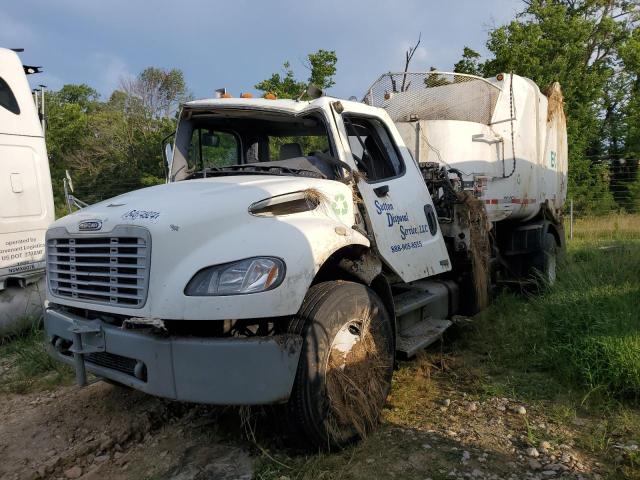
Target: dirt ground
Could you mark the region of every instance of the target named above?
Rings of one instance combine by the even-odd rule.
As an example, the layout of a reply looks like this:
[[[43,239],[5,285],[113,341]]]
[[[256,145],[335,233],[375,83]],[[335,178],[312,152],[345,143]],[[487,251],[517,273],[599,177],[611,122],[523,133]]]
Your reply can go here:
[[[157,399],[138,392],[97,381],[86,388],[62,387],[47,393],[6,396],[0,399],[0,459],[0,478],[8,480],[46,478],[119,479],[165,478],[178,480],[205,479],[252,479],[253,463],[246,447],[234,440],[223,441],[216,432],[216,424],[225,418],[223,410],[180,404]]]
[[[575,446],[572,428],[554,421],[543,407],[525,405],[497,396],[475,400],[465,392],[464,381],[459,389],[450,384],[451,376],[431,378],[418,361],[396,372],[394,391],[389,400],[380,430],[358,445],[340,453],[306,456],[280,449],[280,439],[263,426],[256,443],[248,440],[238,409],[225,409],[181,404],[154,398],[138,392],[101,382],[82,388],[71,386],[57,387],[53,391],[0,397],[0,478],[5,479],[172,479],[176,480],[272,478],[282,480],[298,478],[409,478],[486,479],[601,478],[600,464]]]

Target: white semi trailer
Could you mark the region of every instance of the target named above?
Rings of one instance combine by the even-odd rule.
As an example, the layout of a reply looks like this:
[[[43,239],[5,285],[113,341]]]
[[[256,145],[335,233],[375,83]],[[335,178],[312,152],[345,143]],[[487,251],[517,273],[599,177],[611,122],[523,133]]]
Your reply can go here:
[[[0,336],[16,332],[32,320],[32,316],[41,317],[44,298],[44,269],[45,265],[44,240],[46,230],[54,219],[53,196],[44,136],[40,118],[26,77],[26,73],[37,73],[39,67],[24,66],[15,51],[0,48]]]
[[[548,100],[531,81],[507,74],[491,79],[433,73],[385,75],[371,87],[362,103],[321,96],[311,101],[241,98],[222,98],[187,102],[182,109],[172,149],[168,146],[169,172],[167,184],[135,191],[81,210],[54,223],[46,237],[49,306],[44,321],[53,356],[75,366],[79,384],[86,383],[86,372],[151,394],[178,400],[214,404],[277,404],[290,433],[315,447],[342,445],[373,428],[389,390],[396,354],[410,356],[440,337],[455,313],[470,314],[483,306],[493,284],[528,280],[538,272],[554,281],[555,257],[563,242],[561,211],[566,185],[566,134],[559,86]]]

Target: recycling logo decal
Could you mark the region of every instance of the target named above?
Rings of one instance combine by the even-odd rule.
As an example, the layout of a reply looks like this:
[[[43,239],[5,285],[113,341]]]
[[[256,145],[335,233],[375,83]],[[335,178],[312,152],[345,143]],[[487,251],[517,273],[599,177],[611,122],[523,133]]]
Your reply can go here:
[[[336,215],[345,215],[348,211],[348,205],[345,196],[342,194],[338,194],[334,196],[334,200],[331,205],[332,209]]]

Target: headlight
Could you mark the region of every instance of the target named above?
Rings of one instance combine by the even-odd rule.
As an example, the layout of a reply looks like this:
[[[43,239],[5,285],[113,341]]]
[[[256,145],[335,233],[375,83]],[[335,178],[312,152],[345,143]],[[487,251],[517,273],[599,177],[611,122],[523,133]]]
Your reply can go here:
[[[285,275],[285,266],[282,260],[272,257],[256,257],[234,262],[205,268],[194,275],[185,288],[185,296],[215,296],[245,294],[266,291],[275,288],[282,283]]]

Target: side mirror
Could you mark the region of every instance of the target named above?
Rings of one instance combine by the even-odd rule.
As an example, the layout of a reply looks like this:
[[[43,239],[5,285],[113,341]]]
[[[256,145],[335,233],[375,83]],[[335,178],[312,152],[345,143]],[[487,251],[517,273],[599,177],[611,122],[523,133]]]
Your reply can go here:
[[[170,168],[172,159],[173,157],[173,148],[171,144],[167,143],[164,147],[164,152],[165,162],[167,166],[167,168]]]
[[[323,96],[324,94],[323,90],[311,83],[307,86],[306,93],[311,99],[317,99]]]
[[[165,178],[168,182],[171,172],[170,171],[173,157],[173,148],[171,143],[171,139],[175,136],[175,131],[162,139],[162,152],[163,156],[164,164],[163,164],[165,172]]]
[[[72,193],[74,192],[74,188],[72,180],[70,174],[68,170],[65,170],[65,179],[69,189]]]

